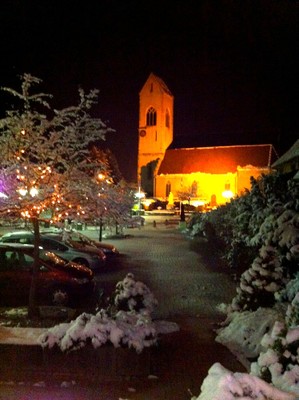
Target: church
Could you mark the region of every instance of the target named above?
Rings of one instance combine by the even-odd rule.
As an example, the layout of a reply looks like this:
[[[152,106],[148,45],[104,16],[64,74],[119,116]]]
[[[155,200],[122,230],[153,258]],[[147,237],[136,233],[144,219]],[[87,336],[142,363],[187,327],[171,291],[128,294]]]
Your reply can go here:
[[[231,198],[242,194],[246,189],[250,189],[250,177],[257,178],[263,174],[268,174],[271,170],[271,165],[276,159],[274,148],[271,144],[247,145],[213,146],[209,147],[175,148],[171,146],[173,142],[174,110],[174,97],[164,81],[159,77],[151,73],[146,81],[139,94],[138,168],[137,173],[138,185],[147,197],[154,197],[163,200],[168,200],[170,193],[175,201],[187,201],[196,206],[202,205],[217,206],[225,203]]]

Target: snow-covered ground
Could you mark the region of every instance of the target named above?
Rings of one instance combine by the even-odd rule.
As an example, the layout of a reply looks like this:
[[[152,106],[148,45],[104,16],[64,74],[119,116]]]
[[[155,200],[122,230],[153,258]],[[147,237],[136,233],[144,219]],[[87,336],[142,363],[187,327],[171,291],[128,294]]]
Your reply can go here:
[[[250,373],[246,374],[228,370],[218,363],[212,365],[202,385],[200,397],[193,397],[192,400],[232,400],[236,399],[241,400],[255,399],[262,400],[292,400],[299,399],[299,385],[292,387],[290,392],[276,388]],[[233,313],[230,318],[218,332],[217,341],[227,346],[249,369],[248,357],[257,357],[262,350],[261,345],[262,339],[266,331],[271,331],[276,321],[282,321],[282,310],[260,309],[253,313]],[[49,334],[49,330],[45,328],[26,328],[8,327],[0,326],[0,344],[39,345],[42,338]],[[87,324],[84,329],[80,328],[80,319],[76,319],[72,324],[63,325],[63,328],[69,327],[74,334],[75,331],[77,340],[82,333],[82,342],[86,337],[94,334],[95,324],[89,324],[90,332],[86,330]],[[156,334],[165,334],[172,332],[180,328],[176,324],[165,321],[155,321],[152,328],[156,329]],[[58,325],[54,330],[61,332],[62,327]],[[16,314],[19,309],[15,309]],[[115,338],[120,337],[116,335]]]

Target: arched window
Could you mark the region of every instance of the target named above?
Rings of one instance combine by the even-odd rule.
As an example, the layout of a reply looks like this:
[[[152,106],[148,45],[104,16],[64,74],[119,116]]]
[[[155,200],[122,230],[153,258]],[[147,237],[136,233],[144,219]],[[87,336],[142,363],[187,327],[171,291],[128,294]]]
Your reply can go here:
[[[166,111],[165,120],[165,124],[168,129],[170,126],[170,117],[168,109]]]
[[[214,194],[212,194],[210,204],[211,207],[215,207],[217,204],[216,195]]]
[[[149,126],[155,126],[156,124],[156,110],[152,107],[150,107],[147,113],[146,118],[146,125]]]

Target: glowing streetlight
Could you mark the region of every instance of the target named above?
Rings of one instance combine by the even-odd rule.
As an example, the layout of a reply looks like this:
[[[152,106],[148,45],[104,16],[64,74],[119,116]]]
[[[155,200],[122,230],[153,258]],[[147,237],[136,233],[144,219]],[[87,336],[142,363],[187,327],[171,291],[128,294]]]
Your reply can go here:
[[[139,186],[138,191],[139,192],[135,193],[135,196],[138,200],[138,210],[140,214],[141,208],[141,199],[145,197],[145,193],[141,191],[141,189]]]
[[[232,191],[230,190],[224,190],[226,191],[222,192],[222,196],[226,199],[228,200],[232,198],[234,195]]]

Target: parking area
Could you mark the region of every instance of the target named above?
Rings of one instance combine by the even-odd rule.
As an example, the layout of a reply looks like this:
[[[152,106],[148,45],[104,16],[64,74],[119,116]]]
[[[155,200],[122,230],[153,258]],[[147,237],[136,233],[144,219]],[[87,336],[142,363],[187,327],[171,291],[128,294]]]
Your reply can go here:
[[[12,387],[0,385],[0,397],[7,399],[71,399],[108,400],[112,399],[151,400],[190,400],[191,394],[198,395],[203,380],[214,362],[219,362],[227,368],[234,371],[245,370],[228,350],[214,341],[216,324],[223,319],[217,308],[218,304],[230,301],[235,291],[235,284],[225,272],[217,271],[203,261],[201,255],[191,249],[190,240],[180,231],[178,217],[155,216],[145,217],[145,225],[141,228],[127,229],[123,238],[103,240],[115,244],[121,254],[117,261],[113,261],[106,271],[98,275],[97,279],[105,288],[107,295],[114,287],[129,271],[135,275],[135,279],[143,282],[152,290],[158,301],[158,306],[153,315],[155,319],[178,323],[180,330],[161,337],[158,347],[154,349],[151,355],[151,374],[146,377],[129,377],[111,382],[99,382],[93,385],[84,385],[84,380],[76,381],[75,369],[61,379],[70,383],[63,388],[48,384],[45,388],[29,386],[21,388],[16,385]],[[96,239],[98,232],[94,228],[83,232]],[[165,224],[165,219],[171,219],[171,222]],[[156,220],[156,226],[152,223]]]

